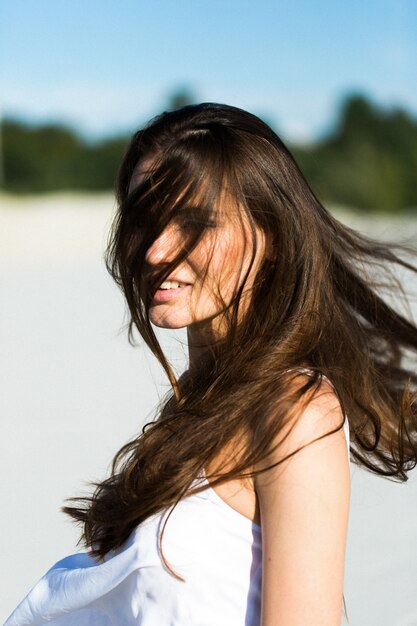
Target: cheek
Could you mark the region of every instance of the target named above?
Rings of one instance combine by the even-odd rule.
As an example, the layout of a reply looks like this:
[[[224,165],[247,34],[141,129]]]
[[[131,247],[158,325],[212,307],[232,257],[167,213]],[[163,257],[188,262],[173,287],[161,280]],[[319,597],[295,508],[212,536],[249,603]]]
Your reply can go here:
[[[218,245],[213,255],[212,269],[211,274],[215,282],[220,285],[220,290],[225,293],[229,293],[236,288],[241,279],[245,264],[243,256],[243,249],[242,242],[231,236],[224,238]]]
[[[241,232],[238,237],[235,230],[225,230],[217,233],[216,238],[212,241],[201,242],[189,257],[188,261],[197,277],[197,281],[200,282],[201,289],[206,290],[213,290],[217,292],[219,285],[221,293],[227,293],[235,287],[237,282],[240,281],[248,265],[250,258],[250,246],[248,241],[246,246]],[[246,248],[249,252],[249,256],[247,259]],[[204,276],[207,269],[206,277]]]

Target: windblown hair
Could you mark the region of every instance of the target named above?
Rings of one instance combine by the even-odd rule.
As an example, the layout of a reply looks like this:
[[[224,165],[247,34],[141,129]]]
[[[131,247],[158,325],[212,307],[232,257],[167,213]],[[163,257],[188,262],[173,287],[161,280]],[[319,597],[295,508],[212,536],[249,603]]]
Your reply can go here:
[[[172,389],[157,408],[154,420],[144,425],[139,436],[122,447],[113,460],[111,476],[96,485],[94,495],[75,499],[79,506],[67,506],[62,509],[83,525],[82,538],[93,554],[102,558],[111,550],[121,546],[135,527],[156,512],[174,505],[187,495],[205,488],[189,489],[193,481],[232,441],[234,454],[229,470],[207,475],[213,487],[231,479],[251,477],[274,466],[267,463],[273,443],[291,416],[294,421],[327,377],[333,385],[343,413],[349,417],[352,461],[368,470],[396,481],[407,481],[407,473],[417,464],[417,420],[415,359],[417,348],[417,326],[383,299],[383,294],[407,297],[391,265],[417,272],[407,257],[417,252],[405,242],[380,243],[342,224],[324,208],[310,188],[289,150],[274,132],[257,117],[236,107],[204,102],[161,114],[133,136],[120,168],[117,185],[118,206],[104,258],[108,270],[125,295],[129,311],[128,337],[131,344],[135,327],[167,373]],[[227,329],[224,338],[210,345],[198,364],[177,379],[158,342],[148,317],[153,291],[184,260],[208,232],[210,220],[224,210],[250,225],[254,260],[257,244],[255,225],[265,234],[267,245],[252,288],[250,305],[241,317],[238,308],[249,269],[230,301],[222,303]],[[149,269],[145,252],[170,223],[182,228],[184,244],[171,261]],[[152,165],[146,177],[135,185],[138,166],[146,161]],[[302,367],[308,367],[312,374],[309,378],[299,374]]]

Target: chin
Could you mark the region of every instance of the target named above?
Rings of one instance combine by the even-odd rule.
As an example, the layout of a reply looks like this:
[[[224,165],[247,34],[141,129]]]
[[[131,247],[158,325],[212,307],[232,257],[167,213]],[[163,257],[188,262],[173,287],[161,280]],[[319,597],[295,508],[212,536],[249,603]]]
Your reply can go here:
[[[149,318],[153,325],[160,328],[171,329],[178,329],[183,328],[189,325],[190,321],[175,319],[164,318],[164,317],[150,314]]]
[[[180,329],[185,327],[189,325],[185,324],[175,323],[169,323],[157,322],[159,323],[152,322],[153,325],[160,328],[168,329],[172,329],[172,330],[176,329]]]

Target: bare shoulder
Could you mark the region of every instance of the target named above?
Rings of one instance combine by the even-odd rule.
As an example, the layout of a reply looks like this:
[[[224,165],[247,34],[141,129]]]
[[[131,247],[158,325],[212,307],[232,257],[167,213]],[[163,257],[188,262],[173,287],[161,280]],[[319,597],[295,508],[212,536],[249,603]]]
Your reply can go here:
[[[275,626],[283,623],[289,626],[300,626],[304,624],[327,626],[339,625],[341,619],[345,553],[350,497],[350,472],[345,434],[343,428],[344,417],[337,395],[329,382],[325,380],[301,413],[286,429],[285,438],[279,441],[265,465],[279,463],[275,467],[255,476],[254,483],[259,505],[262,528],[263,556],[262,626]]]
[[[276,468],[255,477],[255,487],[260,488],[266,482],[263,478],[268,478],[268,483],[272,477],[277,477],[284,472],[288,473],[290,464],[294,465],[294,462],[290,463],[290,458],[295,459],[301,463],[310,463],[313,457],[319,458],[322,451],[331,448],[340,452],[342,457],[347,457],[347,442],[343,427],[345,419],[337,394],[329,381],[325,377],[319,388],[311,398],[307,406],[298,414],[296,418],[283,425],[278,437],[274,439],[272,443],[275,448],[268,461],[259,465],[256,469],[279,462]],[[300,373],[295,383],[301,385],[308,381],[308,376]],[[288,462],[284,460],[288,456]]]

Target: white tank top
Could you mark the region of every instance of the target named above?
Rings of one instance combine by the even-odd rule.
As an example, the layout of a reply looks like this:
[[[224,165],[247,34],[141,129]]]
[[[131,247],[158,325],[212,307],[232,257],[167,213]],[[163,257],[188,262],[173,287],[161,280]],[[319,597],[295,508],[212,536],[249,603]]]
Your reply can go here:
[[[107,554],[104,562],[100,563],[87,552],[76,553],[56,563],[39,581],[10,616],[4,626],[40,626],[48,624],[55,626],[259,626],[260,620],[262,545],[261,527],[231,507],[210,487],[201,493],[192,495],[180,501],[174,508],[167,522],[162,540],[162,551],[168,562],[187,582],[176,579],[165,567],[161,560],[159,548],[159,535],[165,520],[172,507],[147,519],[136,528],[122,547]],[[349,460],[349,425],[346,417],[344,426]],[[208,483],[202,475],[192,485]]]

